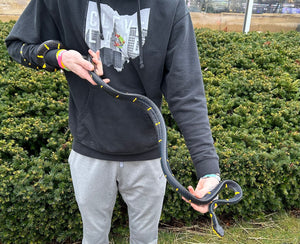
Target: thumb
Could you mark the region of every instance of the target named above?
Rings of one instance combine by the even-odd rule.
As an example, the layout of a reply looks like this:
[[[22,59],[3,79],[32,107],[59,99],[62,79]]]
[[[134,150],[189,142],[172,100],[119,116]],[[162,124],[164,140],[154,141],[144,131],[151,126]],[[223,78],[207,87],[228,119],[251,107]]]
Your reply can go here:
[[[194,190],[195,189],[191,186],[188,186],[188,189],[190,193],[198,198],[201,198],[201,195],[199,195],[199,192]]]

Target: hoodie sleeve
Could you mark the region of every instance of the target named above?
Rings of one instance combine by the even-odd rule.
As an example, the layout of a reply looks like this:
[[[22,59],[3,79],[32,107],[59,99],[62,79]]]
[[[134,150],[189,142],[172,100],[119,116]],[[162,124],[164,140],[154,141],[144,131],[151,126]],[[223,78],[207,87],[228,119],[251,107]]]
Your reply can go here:
[[[169,43],[165,65],[165,74],[162,87],[163,93],[169,105],[170,110],[184,137],[192,159],[195,166],[198,178],[208,174],[212,174],[219,173],[219,159],[214,146],[208,116],[206,100],[202,76],[194,30],[189,13],[184,4],[177,12],[177,16],[182,16],[175,19]]]
[[[44,0],[31,0],[30,2],[12,29],[5,41],[9,55],[16,61],[19,63],[32,68],[38,69],[43,68],[38,65],[37,58],[37,50],[40,45],[45,41],[50,40],[59,40],[59,33],[55,24],[45,4]],[[46,63],[48,63],[54,66],[58,67],[57,60],[56,62],[55,52],[49,51],[45,58]]]

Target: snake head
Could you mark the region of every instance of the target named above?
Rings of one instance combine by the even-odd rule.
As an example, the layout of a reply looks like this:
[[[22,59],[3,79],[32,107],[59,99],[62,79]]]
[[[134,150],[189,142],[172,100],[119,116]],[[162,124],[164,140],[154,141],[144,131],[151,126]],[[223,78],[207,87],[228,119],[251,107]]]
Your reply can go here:
[[[216,236],[223,237],[224,235],[224,229],[217,223],[218,224],[213,224],[212,227],[213,231],[218,235]]]
[[[217,201],[212,202],[209,206],[209,211],[212,223],[212,228],[215,233],[218,237],[223,237],[225,233],[224,230],[218,222],[218,220],[215,213],[214,212],[214,206],[216,206],[215,202]]]

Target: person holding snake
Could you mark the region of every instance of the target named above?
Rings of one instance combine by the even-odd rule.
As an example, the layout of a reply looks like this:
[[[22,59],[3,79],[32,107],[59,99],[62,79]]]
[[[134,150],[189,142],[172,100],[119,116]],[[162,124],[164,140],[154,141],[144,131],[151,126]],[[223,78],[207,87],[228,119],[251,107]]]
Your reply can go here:
[[[6,39],[6,43],[9,54],[18,62],[28,67],[50,71],[63,70],[69,85],[70,96],[69,103],[69,126],[74,139],[69,161],[75,194],[83,222],[83,244],[109,243],[108,237],[111,225],[111,219],[116,197],[119,192],[127,205],[128,209],[131,244],[153,244],[158,242],[158,228],[165,192],[166,180],[161,165],[161,154],[158,136],[148,113],[134,104],[135,98],[130,102],[121,101],[122,94],[114,93],[110,94],[99,88],[98,76],[102,76],[104,84],[108,83],[114,89],[121,91],[125,94],[138,94],[151,100],[159,109],[163,95],[186,141],[199,180],[195,188],[188,186],[188,192],[199,200],[220,183],[219,159],[213,144],[197,47],[192,22],[184,0],[31,0]],[[196,211],[203,213],[208,212],[209,202],[199,205],[183,197]]]

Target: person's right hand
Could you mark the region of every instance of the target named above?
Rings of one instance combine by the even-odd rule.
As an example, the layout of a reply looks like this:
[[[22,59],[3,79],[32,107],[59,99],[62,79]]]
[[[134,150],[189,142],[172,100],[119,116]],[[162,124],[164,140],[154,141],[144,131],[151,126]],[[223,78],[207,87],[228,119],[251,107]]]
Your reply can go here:
[[[83,79],[85,79],[94,85],[97,85],[94,81],[89,73],[89,71],[94,71],[95,67],[92,63],[84,59],[80,53],[74,50],[68,50],[62,54],[62,62],[65,66],[68,69]],[[97,67],[97,71],[101,70],[102,72],[102,73],[97,72],[98,75],[101,76],[103,75],[102,63],[100,60],[96,65]],[[104,79],[105,82],[108,83],[110,79]],[[98,67],[101,66],[101,69]]]
[[[195,196],[200,199],[205,196],[208,192],[212,190],[218,185],[219,181],[217,178],[213,177],[210,177],[206,178],[200,178],[200,179],[195,190],[193,190],[195,189],[191,186],[188,187],[189,192]],[[195,210],[201,213],[205,213],[209,211],[209,204],[203,205],[198,205],[188,201],[188,200],[183,197],[184,200],[191,205],[194,209]]]

